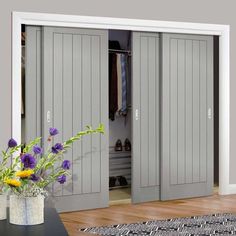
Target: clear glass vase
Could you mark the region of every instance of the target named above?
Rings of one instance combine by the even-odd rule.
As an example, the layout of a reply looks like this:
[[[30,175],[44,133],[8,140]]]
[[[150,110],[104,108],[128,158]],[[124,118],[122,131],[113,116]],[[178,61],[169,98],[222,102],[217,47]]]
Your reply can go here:
[[[10,195],[10,210],[9,214],[10,218],[9,220],[11,224],[22,225],[35,225],[44,223],[44,196],[40,195],[36,197],[22,197],[14,195]]]
[[[0,194],[0,220],[6,220],[7,216],[6,212],[7,208],[7,195],[5,194]]]

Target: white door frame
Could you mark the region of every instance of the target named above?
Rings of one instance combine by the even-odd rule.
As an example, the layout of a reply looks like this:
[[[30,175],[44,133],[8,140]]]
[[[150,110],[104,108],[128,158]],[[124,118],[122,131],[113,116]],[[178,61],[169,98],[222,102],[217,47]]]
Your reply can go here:
[[[99,17],[83,16],[39,13],[13,12],[12,15],[12,135],[20,144],[21,140],[21,24],[32,25],[36,25],[55,26],[87,28],[102,29],[114,29],[138,31],[155,32],[183,33],[188,34],[219,35],[219,52],[220,56],[219,67],[220,74],[219,75],[219,194],[225,195],[226,194],[236,193],[236,184],[230,184],[229,178],[230,162],[230,29],[229,25],[178,22],[162,21],[145,20],[118,18]]]

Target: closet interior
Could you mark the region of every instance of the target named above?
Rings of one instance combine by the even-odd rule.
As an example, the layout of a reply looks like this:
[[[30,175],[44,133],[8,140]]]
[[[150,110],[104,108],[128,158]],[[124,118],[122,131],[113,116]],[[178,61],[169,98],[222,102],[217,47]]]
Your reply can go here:
[[[109,196],[110,204],[125,202],[130,202],[131,196],[131,159],[132,161],[131,152],[132,148],[131,125],[131,59],[132,55],[131,50],[131,31],[113,30],[109,30]]]

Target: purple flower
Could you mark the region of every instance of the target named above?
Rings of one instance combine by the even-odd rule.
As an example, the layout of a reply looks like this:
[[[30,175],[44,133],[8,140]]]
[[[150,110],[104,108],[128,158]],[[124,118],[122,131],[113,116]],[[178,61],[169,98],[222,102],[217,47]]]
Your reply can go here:
[[[50,128],[49,131],[50,135],[53,136],[57,135],[59,132],[56,128]]]
[[[71,164],[69,160],[65,160],[62,162],[62,166],[61,167],[66,170],[67,168],[67,170],[71,168],[70,167]]]
[[[11,148],[16,147],[17,146],[17,142],[12,138],[8,141],[8,147]]]
[[[63,150],[63,145],[60,143],[56,143],[52,148],[52,153],[57,154],[58,152]]]
[[[32,174],[30,179],[35,182],[37,182],[39,179],[39,177],[34,174]]]
[[[52,149],[51,147],[52,153],[57,154],[58,152],[58,151],[53,145]]]
[[[62,174],[64,175],[59,176],[57,179],[57,180],[60,184],[64,184],[66,181],[66,175]]]
[[[36,160],[31,154],[27,154],[27,153],[23,155],[22,154],[21,161],[24,165],[24,168],[28,168],[33,169],[36,165]]]
[[[56,149],[62,151],[63,149],[63,145],[60,143],[56,143],[54,146]]]
[[[36,154],[41,154],[42,152],[42,148],[37,145],[33,146],[33,152]]]

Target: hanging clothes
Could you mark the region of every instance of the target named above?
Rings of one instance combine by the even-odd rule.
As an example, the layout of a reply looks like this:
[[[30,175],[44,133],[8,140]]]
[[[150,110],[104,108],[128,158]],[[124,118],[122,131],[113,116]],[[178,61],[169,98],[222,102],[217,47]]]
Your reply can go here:
[[[121,112],[122,106],[122,76],[121,61],[121,54],[117,53],[119,54],[116,54],[117,60],[117,95],[118,111],[117,111],[119,115],[120,110]]]
[[[127,78],[128,74],[127,70],[128,66],[127,67],[128,60],[127,55],[122,54],[121,57],[121,69],[122,85],[122,101],[121,114],[123,115],[127,115]]]
[[[118,105],[117,116],[126,116],[127,114],[127,74],[128,76],[127,70],[128,66],[127,65],[128,60],[127,59],[127,55],[126,55],[122,53],[118,53],[116,54],[117,58],[117,101]]]
[[[113,53],[109,53],[109,120],[110,118],[113,122],[115,119],[115,115],[118,109],[118,91],[117,72],[117,55]],[[109,40],[109,49],[116,49],[120,50],[121,49],[119,41],[115,41]]]
[[[127,115],[128,107],[128,103],[127,105],[128,100],[127,96],[128,92],[128,74],[129,76],[128,67],[128,55],[121,52],[117,53],[112,51],[109,55],[109,117],[112,121],[115,120],[115,116],[125,116]],[[118,41],[109,41],[109,49],[118,50],[122,50]]]
[[[118,109],[117,84],[117,58],[116,54],[109,54],[109,117],[113,122],[115,119],[115,115]]]

